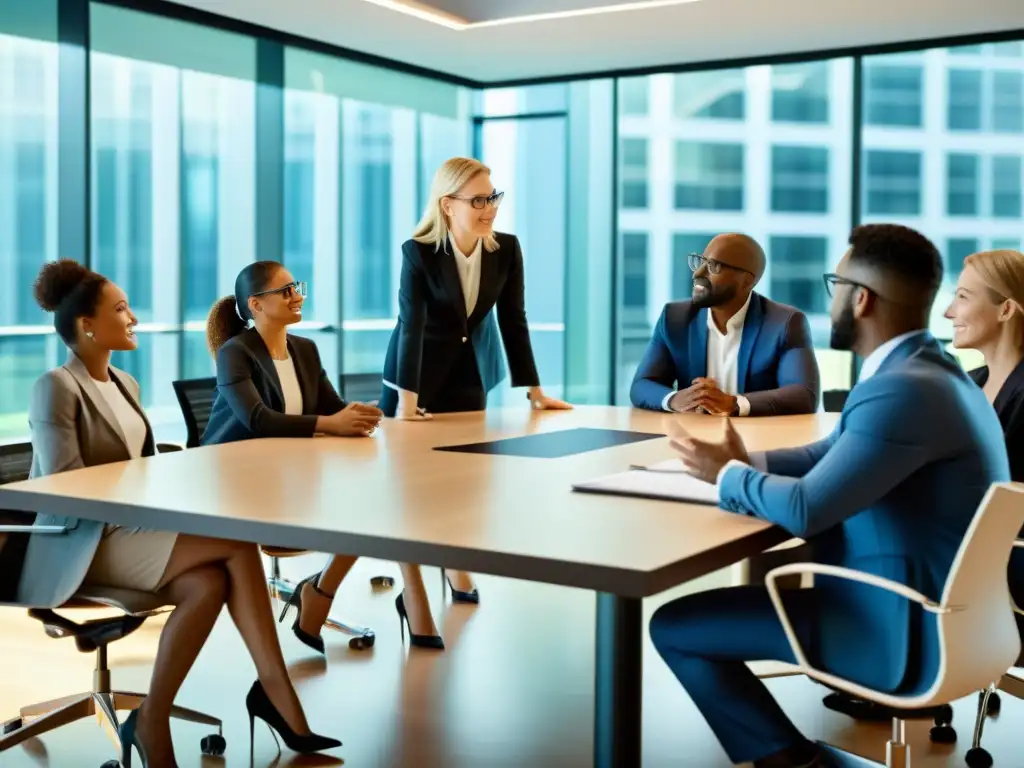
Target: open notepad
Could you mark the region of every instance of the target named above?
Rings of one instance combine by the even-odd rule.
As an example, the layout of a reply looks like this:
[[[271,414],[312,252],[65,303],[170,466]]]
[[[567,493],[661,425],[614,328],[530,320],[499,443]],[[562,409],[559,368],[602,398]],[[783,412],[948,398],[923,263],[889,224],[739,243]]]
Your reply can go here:
[[[713,505],[717,506],[719,502],[718,486],[698,479],[684,472],[679,461],[674,459],[649,466],[647,470],[634,469],[573,485],[575,491],[589,493],[627,496]]]

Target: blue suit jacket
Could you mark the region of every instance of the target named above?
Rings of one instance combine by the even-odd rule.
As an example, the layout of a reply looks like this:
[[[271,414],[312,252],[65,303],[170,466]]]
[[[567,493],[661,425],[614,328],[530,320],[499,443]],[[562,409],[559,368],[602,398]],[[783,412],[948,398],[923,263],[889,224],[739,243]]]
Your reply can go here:
[[[750,416],[812,413],[816,410],[820,393],[819,373],[806,317],[799,310],[753,293],[743,327],[738,362],[738,394],[744,395],[750,403]],[[638,367],[630,391],[631,402],[635,407],[661,411],[664,398],[675,389],[688,387],[694,379],[707,375],[707,330],[708,309],[694,310],[691,300],[667,303],[656,325],[649,345]]]
[[[1000,421],[980,390],[928,333],[904,341],[887,357],[875,375],[853,387],[834,433],[819,442],[800,448],[767,452],[767,475],[748,466],[725,471],[720,490],[722,507],[770,521],[814,545],[815,560],[875,574],[909,586],[939,601],[953,559],[977,507],[991,484],[1011,479]],[[930,685],[937,669],[938,647],[934,619],[908,601],[884,590],[839,579],[816,577],[815,590],[820,597],[812,658],[825,669],[882,690],[913,690]]]

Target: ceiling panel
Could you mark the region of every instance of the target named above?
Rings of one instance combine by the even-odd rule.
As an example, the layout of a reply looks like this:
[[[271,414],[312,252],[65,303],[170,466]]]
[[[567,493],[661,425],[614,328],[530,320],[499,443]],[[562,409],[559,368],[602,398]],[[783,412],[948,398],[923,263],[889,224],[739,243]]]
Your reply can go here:
[[[825,50],[1009,30],[1024,29],[1023,0],[973,0],[969,3],[940,3],[935,0],[835,0],[807,4],[806,0],[714,0],[504,25],[453,29],[379,4],[380,0],[177,0],[180,4],[482,83],[576,75]],[[534,0],[494,0],[510,14],[536,8]],[[461,0],[429,0],[433,3],[457,4]],[[577,0],[549,0],[565,4]]]

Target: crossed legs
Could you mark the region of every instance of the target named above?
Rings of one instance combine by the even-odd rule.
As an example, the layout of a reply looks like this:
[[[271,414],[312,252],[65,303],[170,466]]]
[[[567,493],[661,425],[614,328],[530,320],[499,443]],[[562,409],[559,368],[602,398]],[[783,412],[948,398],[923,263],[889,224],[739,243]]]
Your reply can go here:
[[[257,545],[224,540],[178,535],[160,585],[175,606],[161,634],[148,695],[138,712],[138,735],[146,747],[150,768],[175,766],[170,730],[170,709],[182,683],[208,636],[225,602],[256,667],[258,677],[270,699],[290,726],[299,734],[310,733],[299,699],[289,678],[276,633],[261,559]]]

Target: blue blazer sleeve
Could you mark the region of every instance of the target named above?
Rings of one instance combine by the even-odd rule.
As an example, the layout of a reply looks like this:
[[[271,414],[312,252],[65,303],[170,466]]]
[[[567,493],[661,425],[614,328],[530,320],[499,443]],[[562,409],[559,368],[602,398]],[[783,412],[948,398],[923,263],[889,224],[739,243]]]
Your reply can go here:
[[[677,371],[666,341],[666,308],[662,312],[655,326],[651,340],[637,369],[630,390],[630,398],[634,407],[652,410],[663,410],[662,404],[666,396],[672,392],[677,380]]]
[[[802,478],[765,474],[748,467],[729,469],[723,477],[720,489],[721,505],[731,511],[745,513],[778,525],[797,537],[806,539],[835,526],[873,504],[925,464],[933,453],[926,436],[914,433],[920,426],[908,424],[904,415],[908,397],[922,396],[909,386],[896,393],[883,385],[867,392],[844,414],[844,430]]]
[[[790,415],[812,413],[816,411],[820,395],[820,377],[818,365],[814,355],[809,324],[805,314],[795,311],[790,317],[786,326],[777,368],[778,389],[746,392],[745,396],[750,404],[750,416]]]
[[[830,435],[819,441],[798,448],[774,450],[764,453],[768,473],[790,477],[802,477],[810,471],[827,453],[831,449],[837,438],[838,430],[838,425]]]

